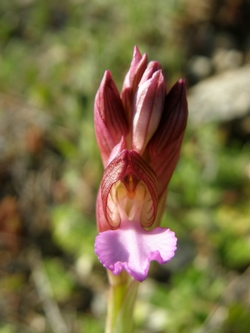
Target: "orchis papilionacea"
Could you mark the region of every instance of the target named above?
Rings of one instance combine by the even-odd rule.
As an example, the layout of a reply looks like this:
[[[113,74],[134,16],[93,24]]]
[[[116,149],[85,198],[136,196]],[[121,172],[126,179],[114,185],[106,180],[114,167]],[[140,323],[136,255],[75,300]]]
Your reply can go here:
[[[97,218],[98,234],[95,241],[95,250],[100,262],[116,276],[124,270],[137,281],[143,281],[147,276],[151,261],[155,260],[162,264],[166,263],[174,256],[177,240],[174,233],[168,229],[160,227],[160,223],[165,204],[167,192],[167,187],[177,162],[187,121],[187,106],[185,82],[182,78],[167,92],[166,84],[160,64],[155,61],[148,62],[146,54],[142,55],[136,46],[130,68],[124,80],[122,90],[120,94],[113,80],[110,72],[106,70],[95,99],[94,112],[96,136],[102,159],[104,171],[97,199]]]

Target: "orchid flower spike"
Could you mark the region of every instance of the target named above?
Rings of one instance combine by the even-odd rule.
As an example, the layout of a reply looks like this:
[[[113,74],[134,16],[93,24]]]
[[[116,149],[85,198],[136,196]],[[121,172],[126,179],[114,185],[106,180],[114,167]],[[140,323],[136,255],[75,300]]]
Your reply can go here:
[[[95,98],[94,115],[96,136],[104,167],[104,171],[97,199],[97,224],[99,233],[95,241],[95,252],[103,265],[115,275],[125,269],[136,281],[143,281],[147,276],[151,261],[155,260],[162,264],[166,263],[174,256],[177,240],[174,233],[168,229],[160,227],[160,221],[166,199],[167,187],[177,162],[187,121],[187,106],[185,81],[181,78],[167,94],[165,81],[159,62],[153,61],[148,63],[146,54],[142,55],[136,46],[130,68],[124,80],[121,94],[119,94],[110,72],[106,71]]]

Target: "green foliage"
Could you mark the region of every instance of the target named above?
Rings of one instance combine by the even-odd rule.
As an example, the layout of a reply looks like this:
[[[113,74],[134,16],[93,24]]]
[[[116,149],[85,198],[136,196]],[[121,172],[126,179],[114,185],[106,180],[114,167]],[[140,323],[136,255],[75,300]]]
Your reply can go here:
[[[46,271],[50,284],[52,291],[53,296],[56,301],[61,302],[69,299],[71,294],[73,290],[74,282],[72,277],[70,276],[68,271],[66,271],[66,267],[64,267],[63,262],[58,258],[51,258],[53,259],[48,259],[44,261],[44,264]]]
[[[91,219],[84,215],[80,212],[69,205],[65,206],[60,206],[54,209],[52,216],[53,224],[53,231],[56,242],[59,244],[67,251],[78,256],[84,253],[93,256],[93,242],[95,235],[95,223]]]
[[[229,331],[233,333],[241,332],[243,333],[247,333],[249,330],[250,325],[249,310],[248,308],[239,303],[234,303],[229,306],[228,313],[228,318],[224,325],[224,329],[225,331]]]

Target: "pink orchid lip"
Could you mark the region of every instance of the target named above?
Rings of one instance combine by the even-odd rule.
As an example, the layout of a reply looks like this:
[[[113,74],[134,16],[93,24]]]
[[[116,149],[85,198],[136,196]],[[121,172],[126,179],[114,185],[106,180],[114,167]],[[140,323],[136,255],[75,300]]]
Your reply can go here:
[[[104,214],[109,224],[113,227],[119,227],[119,218],[115,223],[112,220],[108,202],[112,186],[119,181],[122,181],[129,190],[128,179],[132,177],[135,187],[139,181],[142,181],[146,186],[151,198],[152,202],[152,211],[149,220],[144,219],[142,223],[144,227],[150,227],[153,223],[157,213],[157,203],[158,199],[157,188],[157,179],[155,173],[139,154],[134,151],[123,150],[119,155],[115,157],[107,167],[104,172],[101,184],[101,192],[102,202]]]
[[[95,242],[95,251],[101,263],[115,275],[118,275],[122,270],[126,270],[135,280],[142,282],[147,276],[151,261],[153,260],[157,261],[161,264],[168,262],[175,254],[177,240],[174,233],[168,229],[158,227],[151,231],[144,230],[138,221],[122,221],[119,229],[102,232],[97,235]]]

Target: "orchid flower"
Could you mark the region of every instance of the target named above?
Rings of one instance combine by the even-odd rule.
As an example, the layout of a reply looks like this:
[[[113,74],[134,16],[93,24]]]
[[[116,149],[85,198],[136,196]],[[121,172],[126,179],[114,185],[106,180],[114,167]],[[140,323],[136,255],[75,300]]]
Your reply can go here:
[[[98,233],[95,242],[95,252],[103,266],[107,268],[110,285],[108,308],[106,327],[106,333],[131,333],[133,328],[131,318],[139,284],[147,277],[151,261],[155,260],[162,264],[166,263],[174,256],[177,241],[174,232],[160,226],[161,217],[163,212],[167,194],[167,187],[179,157],[181,145],[187,121],[187,107],[185,81],[181,79],[167,92],[166,84],[160,64],[155,61],[148,62],[147,55],[142,55],[136,46],[128,73],[125,77],[121,93],[117,89],[110,72],[106,71],[95,98],[94,115],[96,136],[102,159],[104,171],[97,198],[96,209]]]
[[[135,47],[131,65],[124,81],[121,94],[119,92],[113,80],[110,72],[106,71],[96,96],[94,108],[95,126],[97,140],[105,170],[102,179],[97,200],[97,224],[99,233],[95,241],[95,252],[103,265],[115,275],[119,274],[124,270],[137,281],[143,281],[147,276],[151,261],[155,260],[162,264],[166,263],[174,256],[177,240],[174,233],[168,229],[160,227],[160,221],[165,203],[168,184],[177,162],[186,125],[187,117],[187,107],[185,83],[183,79],[179,80],[168,93],[160,64],[155,61],[148,62],[146,54],[142,55],[137,47]]]

